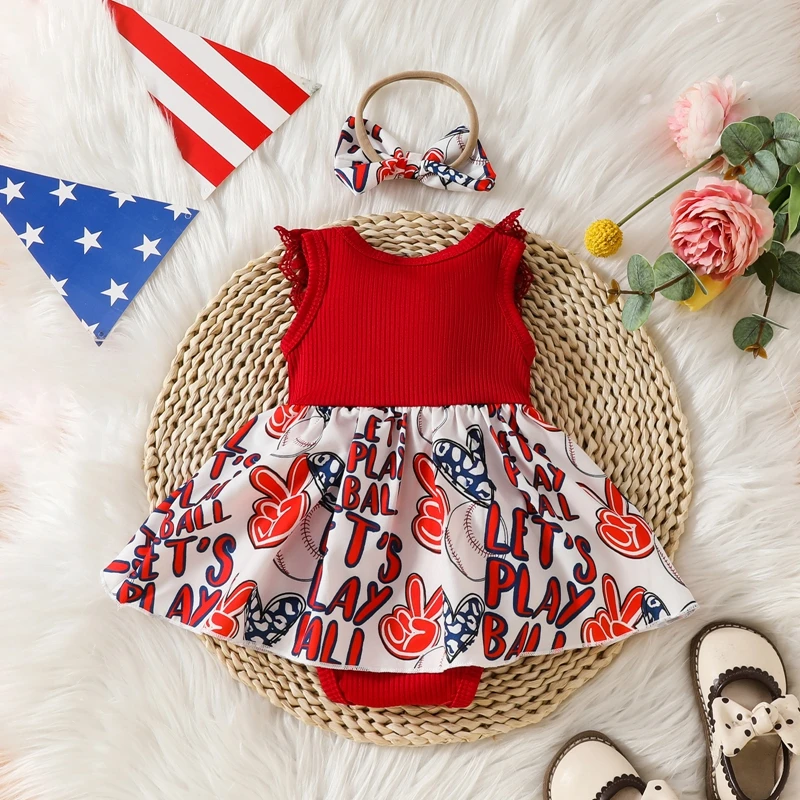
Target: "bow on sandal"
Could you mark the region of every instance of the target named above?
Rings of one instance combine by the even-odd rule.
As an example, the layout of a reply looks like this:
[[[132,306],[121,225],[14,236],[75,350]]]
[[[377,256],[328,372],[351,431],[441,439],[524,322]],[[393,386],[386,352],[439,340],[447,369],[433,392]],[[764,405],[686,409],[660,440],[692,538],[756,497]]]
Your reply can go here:
[[[770,702],[761,702],[750,710],[726,697],[716,697],[712,703],[712,714],[718,734],[720,748],[717,759],[724,755],[730,758],[740,753],[743,748],[760,736],[777,735],[786,747],[794,752],[800,752],[800,703],[795,695],[783,695]]]
[[[705,728],[708,750],[706,783],[708,800],[779,800],[787,784],[792,755],[800,751],[800,705],[796,696],[787,693],[785,670],[779,653],[769,640],[757,631],[733,623],[717,623],[703,629],[694,639],[692,664],[697,695]]]
[[[645,782],[632,765],[611,740],[602,734],[594,731],[587,731],[568,741],[555,757],[546,774],[544,792],[545,800],[610,800],[625,790],[639,791],[642,800],[679,800],[678,796],[664,781],[656,780]],[[628,791],[626,798],[633,796]]]

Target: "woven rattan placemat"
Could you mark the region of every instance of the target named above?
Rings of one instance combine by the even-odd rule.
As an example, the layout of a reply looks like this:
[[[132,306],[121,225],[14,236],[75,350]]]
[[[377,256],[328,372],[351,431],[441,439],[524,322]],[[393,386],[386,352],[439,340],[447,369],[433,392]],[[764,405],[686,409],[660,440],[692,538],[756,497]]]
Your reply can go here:
[[[537,341],[538,353],[531,376],[531,402],[579,443],[644,514],[671,557],[677,548],[691,496],[692,476],[687,427],[671,378],[649,338],[641,330],[630,334],[621,325],[618,307],[605,307],[603,282],[584,264],[553,243],[529,233],[525,258],[536,276],[524,303],[524,319]],[[288,282],[277,267],[284,249],[280,246],[236,272],[204,310],[183,339],[154,409],[146,444],[144,469],[152,505],[190,478],[223,440],[254,414],[287,400],[287,371],[279,343],[293,315]],[[301,720],[352,739],[384,745],[423,745],[476,740],[540,721],[614,659],[622,645],[521,659],[508,666],[486,670],[473,705],[465,709],[418,707],[375,709],[337,705],[325,697],[314,669],[204,636],[206,647],[226,664],[233,676]],[[411,256],[421,255],[447,247],[465,236],[477,220],[441,214],[412,211],[347,219],[336,224],[351,224],[376,248]]]

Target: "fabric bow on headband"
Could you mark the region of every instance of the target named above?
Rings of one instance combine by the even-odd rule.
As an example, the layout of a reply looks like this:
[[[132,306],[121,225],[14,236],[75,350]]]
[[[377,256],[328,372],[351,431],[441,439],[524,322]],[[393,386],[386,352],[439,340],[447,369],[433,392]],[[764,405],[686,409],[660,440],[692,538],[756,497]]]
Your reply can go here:
[[[725,756],[732,757],[736,755],[753,739],[765,735],[776,734],[792,753],[800,753],[800,704],[794,695],[780,696],[770,703],[762,702],[750,710],[727,698],[717,697],[712,704],[712,713],[721,751]]]
[[[474,104],[463,86],[449,76],[435,72],[409,71],[390,76],[373,84],[360,99],[355,114],[348,118],[340,134],[334,158],[335,175],[354,193],[359,194],[375,187],[384,181],[399,178],[411,179],[434,188],[459,191],[489,191],[495,186],[495,173],[478,139],[478,118]],[[457,91],[464,101],[469,117],[469,125],[456,127],[422,154],[404,151],[399,142],[382,127],[364,118],[364,108],[371,97],[381,88],[391,83],[407,80],[426,80],[446,85]]]
[[[465,165],[458,169],[448,165],[464,152],[470,130],[465,126],[456,127],[422,154],[405,152],[395,138],[380,126],[365,119],[364,124],[368,138],[381,160],[371,162],[355,139],[355,117],[350,116],[341,132],[334,160],[334,167],[337,177],[356,195],[378,186],[383,181],[404,178],[416,180],[424,185],[446,190],[467,191],[489,191],[495,186],[495,173],[479,140]]]

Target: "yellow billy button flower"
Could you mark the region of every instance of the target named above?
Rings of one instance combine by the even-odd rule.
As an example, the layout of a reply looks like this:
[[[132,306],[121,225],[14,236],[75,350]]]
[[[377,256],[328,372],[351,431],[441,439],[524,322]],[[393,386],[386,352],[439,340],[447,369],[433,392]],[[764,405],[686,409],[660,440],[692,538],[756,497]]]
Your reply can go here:
[[[623,233],[619,225],[609,219],[601,219],[592,223],[585,231],[585,246],[590,253],[600,258],[606,258],[616,253],[623,244]]]
[[[732,280],[720,280],[705,275],[697,277],[707,290],[707,294],[703,294],[699,287],[695,285],[694,294],[682,303],[693,311],[698,311],[704,307],[723,292],[729,285]]]
[[[642,210],[691,175],[704,167],[722,155],[722,150],[717,150],[706,159],[694,166],[678,178],[667,185],[647,199],[617,222],[610,219],[601,219],[594,222],[586,229],[584,239],[587,250],[593,255],[600,258],[606,258],[618,252],[623,242],[623,235],[621,227]]]

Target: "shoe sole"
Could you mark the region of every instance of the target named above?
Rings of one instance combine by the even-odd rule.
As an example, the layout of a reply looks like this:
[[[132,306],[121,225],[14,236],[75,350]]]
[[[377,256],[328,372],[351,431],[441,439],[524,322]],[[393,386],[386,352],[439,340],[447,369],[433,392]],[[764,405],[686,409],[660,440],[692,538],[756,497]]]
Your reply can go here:
[[[737,623],[723,623],[715,622],[705,626],[693,637],[690,647],[690,668],[695,689],[695,695],[703,722],[703,728],[706,740],[706,792],[708,800],[721,800],[720,796],[716,789],[713,775],[714,771],[712,763],[710,721],[706,707],[706,699],[700,683],[698,668],[699,649],[705,637],[713,631],[725,628],[733,628],[748,631],[761,637],[769,643],[777,653],[785,675],[786,671],[780,652],[769,638],[759,631],[748,626]]]

